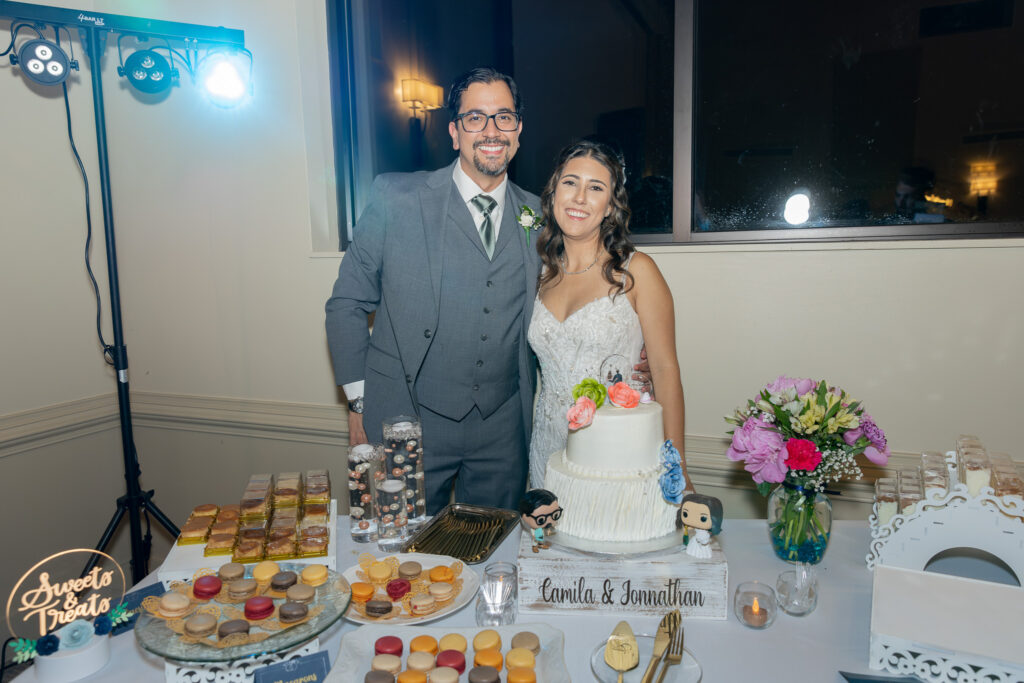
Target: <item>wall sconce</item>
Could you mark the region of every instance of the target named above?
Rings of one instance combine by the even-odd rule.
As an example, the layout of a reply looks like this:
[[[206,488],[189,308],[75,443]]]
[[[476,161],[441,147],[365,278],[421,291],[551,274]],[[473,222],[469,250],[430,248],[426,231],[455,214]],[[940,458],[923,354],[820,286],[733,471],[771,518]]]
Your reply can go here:
[[[970,194],[980,197],[987,197],[996,193],[998,182],[998,177],[996,171],[996,163],[992,162],[979,162],[970,164],[970,172],[969,176]]]
[[[403,79],[401,82],[402,102],[408,104],[412,110],[414,119],[418,110],[427,111],[438,109],[443,106],[443,88],[418,79]]]

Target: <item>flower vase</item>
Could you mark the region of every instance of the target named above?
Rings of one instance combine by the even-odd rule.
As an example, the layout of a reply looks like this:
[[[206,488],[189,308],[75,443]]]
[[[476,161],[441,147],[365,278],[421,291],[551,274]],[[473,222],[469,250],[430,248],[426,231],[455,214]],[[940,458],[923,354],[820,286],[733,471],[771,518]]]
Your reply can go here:
[[[768,498],[767,518],[769,535],[776,555],[785,562],[815,564],[820,562],[826,550],[830,535],[832,520],[832,504],[825,494],[801,486],[787,480],[772,491]]]

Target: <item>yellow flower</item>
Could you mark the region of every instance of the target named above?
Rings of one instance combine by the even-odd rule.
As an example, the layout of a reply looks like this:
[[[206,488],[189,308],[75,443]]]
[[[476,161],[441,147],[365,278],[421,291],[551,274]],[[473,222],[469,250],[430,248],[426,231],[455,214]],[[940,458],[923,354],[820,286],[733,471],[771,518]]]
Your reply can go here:
[[[806,408],[799,418],[803,433],[810,434],[814,433],[820,426],[826,411],[826,408],[817,404],[815,395],[808,395],[804,400]]]
[[[834,433],[839,430],[845,430],[854,429],[859,426],[859,417],[855,414],[848,412],[846,408],[842,408],[827,422],[827,430],[829,434]]]

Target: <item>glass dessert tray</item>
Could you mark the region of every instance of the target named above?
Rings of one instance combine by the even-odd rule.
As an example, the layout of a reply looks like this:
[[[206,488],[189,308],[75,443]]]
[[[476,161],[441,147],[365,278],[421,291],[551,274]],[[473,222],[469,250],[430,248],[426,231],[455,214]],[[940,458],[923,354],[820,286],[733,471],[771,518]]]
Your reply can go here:
[[[170,660],[198,663],[209,662],[226,662],[248,657],[287,650],[314,638],[339,620],[349,605],[351,594],[348,583],[337,572],[328,571],[328,581],[317,587],[315,597],[310,607],[323,606],[323,610],[311,617],[305,622],[276,632],[260,641],[220,648],[202,643],[185,643],[177,633],[169,628],[164,620],[142,610],[134,629],[137,641],[143,649]],[[281,562],[282,570],[295,569],[286,562]],[[275,603],[282,604],[284,599],[275,599]],[[258,625],[253,627],[253,632],[259,632]],[[232,605],[240,609],[242,605]]]

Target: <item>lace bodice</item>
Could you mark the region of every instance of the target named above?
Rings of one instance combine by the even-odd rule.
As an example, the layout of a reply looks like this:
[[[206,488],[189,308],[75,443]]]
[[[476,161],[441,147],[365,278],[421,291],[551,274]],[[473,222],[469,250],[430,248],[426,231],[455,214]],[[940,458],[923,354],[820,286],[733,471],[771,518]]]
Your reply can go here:
[[[568,433],[567,410],[573,403],[572,388],[586,377],[598,378],[603,362],[616,353],[625,359],[625,367],[621,368],[624,379],[628,380],[632,368],[639,360],[643,339],[639,319],[626,294],[606,296],[591,301],[559,322],[538,298],[534,306],[527,338],[539,361],[541,370],[541,387],[535,411],[530,450],[530,487],[542,487],[548,457],[564,448]]]

